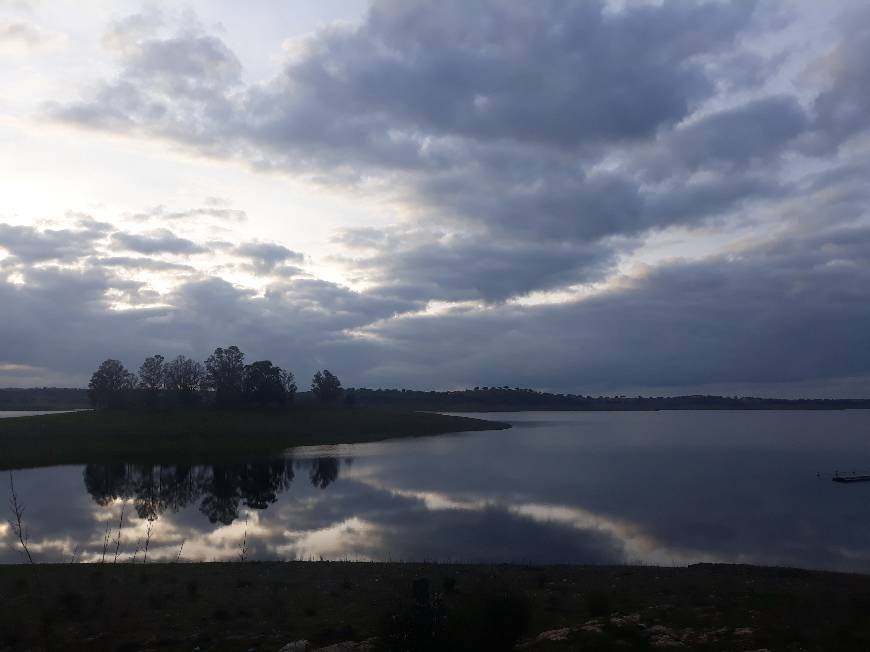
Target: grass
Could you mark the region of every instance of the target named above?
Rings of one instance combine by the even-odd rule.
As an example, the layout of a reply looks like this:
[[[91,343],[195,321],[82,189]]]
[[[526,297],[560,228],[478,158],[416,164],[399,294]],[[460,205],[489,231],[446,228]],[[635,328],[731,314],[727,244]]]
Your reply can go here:
[[[56,465],[95,463],[207,463],[274,454],[291,447],[368,442],[400,437],[420,436],[456,432],[507,428],[507,424],[463,417],[418,412],[364,408],[297,406],[290,409],[276,411],[226,410],[195,408],[158,412],[101,411],[0,419],[0,470]]]
[[[0,566],[0,649],[124,649],[277,650],[291,641],[306,639],[321,646],[347,640],[377,639],[376,650],[509,650],[519,641],[532,651],[589,649],[596,650],[678,648],[712,650],[870,650],[870,576],[773,568],[703,564],[686,568],[404,564],[324,562],[210,564],[87,564],[38,566],[40,583],[32,581],[34,566]],[[540,634],[565,627],[564,640]]]

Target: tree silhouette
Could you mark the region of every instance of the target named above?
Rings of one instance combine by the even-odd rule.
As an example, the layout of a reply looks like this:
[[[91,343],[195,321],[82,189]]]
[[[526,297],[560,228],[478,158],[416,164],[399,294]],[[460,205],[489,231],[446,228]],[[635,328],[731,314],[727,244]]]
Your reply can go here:
[[[337,400],[342,394],[343,390],[339,378],[324,368],[323,372],[317,371],[312,379],[311,388],[312,393],[322,402],[332,402]]]
[[[201,364],[184,356],[180,355],[164,366],[164,382],[166,389],[175,392],[182,404],[190,404],[194,401],[203,382],[204,372]]]
[[[153,408],[156,405],[160,390],[164,388],[164,356],[157,354],[145,359],[139,370],[138,377],[139,387],[145,391],[145,395],[146,403]]]
[[[215,392],[215,400],[218,405],[225,406],[236,404],[240,401],[242,395],[245,366],[244,361],[244,354],[235,346],[231,346],[225,349],[218,347],[206,361],[206,382]]]
[[[95,408],[115,408],[124,406],[128,400],[130,391],[135,387],[136,380],[134,375],[128,371],[120,361],[113,359],[106,359],[92,375],[89,384],[89,397],[92,404]]]
[[[274,460],[202,466],[171,466],[131,464],[87,465],[82,473],[87,492],[98,505],[105,506],[118,499],[131,500],[139,518],[157,518],[167,511],[178,512],[199,501],[199,511],[213,523],[231,524],[239,515],[239,509],[242,504],[251,509],[262,510],[277,501],[278,495],[289,489],[294,478],[293,459]],[[338,477],[337,459],[334,466],[327,462],[320,465],[320,471],[312,471],[312,477],[317,477],[317,486],[324,488]]]
[[[322,457],[312,460],[309,472],[309,478],[313,486],[321,489],[325,489],[338,478],[340,462],[337,458]]]
[[[293,374],[284,371],[267,360],[255,362],[245,367],[243,382],[243,392],[246,400],[260,406],[283,405],[293,398],[297,389],[294,380]]]

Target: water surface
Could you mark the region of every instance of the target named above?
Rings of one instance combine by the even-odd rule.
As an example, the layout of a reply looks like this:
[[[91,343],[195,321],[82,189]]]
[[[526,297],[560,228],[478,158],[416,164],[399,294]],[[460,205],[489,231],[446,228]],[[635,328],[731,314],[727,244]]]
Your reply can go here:
[[[28,416],[35,416],[57,414],[68,412],[80,411],[82,410],[63,410],[41,411],[26,411],[4,410],[0,410],[0,419],[5,418]]]
[[[515,425],[512,429],[349,446],[296,449],[280,459],[215,466],[90,465],[15,471],[15,484],[26,507],[25,517],[36,558],[46,561],[101,559],[108,526],[107,558],[142,559],[147,542],[149,559],[233,559],[338,559],[683,564],[701,561],[741,562],[870,572],[870,484],[840,485],[830,481],[830,473],[866,470],[870,465],[870,411],[813,412],[684,412],[550,413],[541,412],[489,415]],[[21,561],[10,528],[0,524],[0,562]],[[120,547],[116,529],[123,510]]]

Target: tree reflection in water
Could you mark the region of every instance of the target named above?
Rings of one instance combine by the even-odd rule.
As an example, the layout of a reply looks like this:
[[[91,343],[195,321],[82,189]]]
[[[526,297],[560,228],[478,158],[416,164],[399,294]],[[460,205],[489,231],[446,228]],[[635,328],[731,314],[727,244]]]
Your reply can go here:
[[[325,489],[339,478],[340,461],[336,458],[323,457],[306,460],[280,459],[232,464],[190,466],[184,465],[88,464],[83,473],[86,490],[97,504],[104,506],[116,500],[132,500],[138,516],[143,519],[154,519],[166,511],[177,512],[199,501],[199,510],[212,523],[231,524],[239,517],[239,506],[261,510],[276,502],[279,494],[287,490],[295,477],[295,468],[307,465],[312,486]]]

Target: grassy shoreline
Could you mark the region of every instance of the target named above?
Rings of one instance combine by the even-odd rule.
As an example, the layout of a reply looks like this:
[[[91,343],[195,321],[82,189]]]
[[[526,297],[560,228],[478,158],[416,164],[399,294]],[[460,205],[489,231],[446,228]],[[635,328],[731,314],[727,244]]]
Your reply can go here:
[[[313,445],[363,443],[395,438],[508,428],[508,424],[465,417],[407,411],[370,408],[322,408],[311,406],[298,406],[279,411],[225,410],[202,408],[155,412],[101,411],[0,419],[0,470],[71,464],[124,462],[133,463],[204,463],[243,459],[247,457],[274,455],[288,448]]]
[[[400,564],[355,562],[249,562],[200,564],[74,564],[31,566],[0,566],[0,649],[39,649],[62,641],[62,649],[201,649],[278,650],[289,642],[306,639],[316,646],[371,639],[374,649],[511,649],[519,641],[529,650],[684,648],[710,650],[862,650],[870,648],[870,576],[778,568],[703,564],[682,568],[634,567]],[[541,633],[561,629],[565,640]]]

